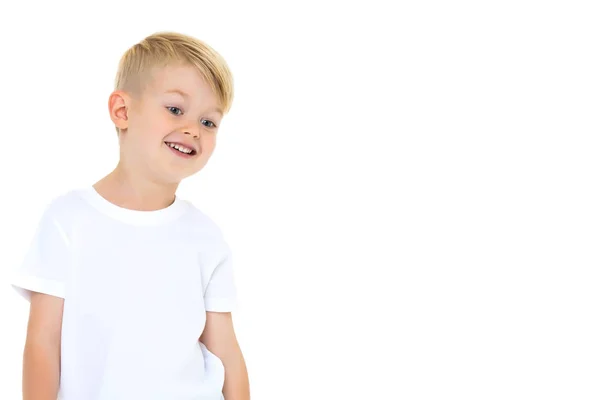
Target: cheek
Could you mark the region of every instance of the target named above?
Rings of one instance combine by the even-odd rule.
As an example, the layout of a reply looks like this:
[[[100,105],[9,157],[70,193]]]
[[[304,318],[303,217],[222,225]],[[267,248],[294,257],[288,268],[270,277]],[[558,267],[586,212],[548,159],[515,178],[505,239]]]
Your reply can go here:
[[[214,150],[216,146],[216,134],[211,134],[213,135],[208,136],[203,144],[203,148],[207,150],[211,154]]]
[[[149,148],[160,146],[162,144],[163,140],[170,132],[170,124],[168,119],[156,116],[140,121],[139,128],[140,140],[143,140]]]
[[[167,117],[163,116],[156,116],[150,121],[149,119],[147,126],[147,133],[157,139],[162,139],[168,135],[173,129],[173,124],[171,120]]]
[[[162,127],[166,126],[170,123],[170,119],[168,113],[160,107],[153,107],[151,108],[146,108],[136,115],[135,122],[140,131],[148,133],[157,131]]]

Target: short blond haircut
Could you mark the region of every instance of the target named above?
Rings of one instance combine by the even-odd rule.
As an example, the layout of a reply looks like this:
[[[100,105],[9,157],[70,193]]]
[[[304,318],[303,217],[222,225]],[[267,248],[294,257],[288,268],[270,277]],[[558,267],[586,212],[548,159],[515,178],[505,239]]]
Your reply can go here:
[[[140,93],[148,82],[153,69],[165,67],[169,65],[180,64],[189,65],[195,68],[210,86],[220,102],[224,115],[230,110],[233,100],[233,79],[232,74],[224,58],[206,43],[194,37],[174,32],[157,32],[147,37],[127,50],[121,57],[115,81],[115,90],[123,90],[135,93]]]

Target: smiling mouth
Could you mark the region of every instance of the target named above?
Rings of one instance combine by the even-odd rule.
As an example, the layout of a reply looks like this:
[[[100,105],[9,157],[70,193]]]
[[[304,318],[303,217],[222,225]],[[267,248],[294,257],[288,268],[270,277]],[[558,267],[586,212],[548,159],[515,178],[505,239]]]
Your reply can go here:
[[[166,145],[176,151],[177,151],[183,155],[192,156],[196,154],[196,150],[187,147],[180,144],[167,142],[164,142]]]

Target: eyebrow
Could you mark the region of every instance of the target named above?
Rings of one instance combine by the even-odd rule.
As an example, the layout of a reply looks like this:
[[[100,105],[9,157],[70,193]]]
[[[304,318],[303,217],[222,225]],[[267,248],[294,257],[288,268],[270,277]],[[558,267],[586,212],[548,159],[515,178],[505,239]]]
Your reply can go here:
[[[189,98],[189,95],[186,93],[178,89],[172,89],[165,92],[166,93],[175,93],[181,95],[182,97]]]
[[[177,89],[172,89],[165,92],[166,94],[173,93],[178,94],[185,98],[185,99],[189,99],[190,96],[185,92],[181,90]],[[219,108],[216,108],[212,110],[215,111],[222,115],[223,115],[223,111]]]

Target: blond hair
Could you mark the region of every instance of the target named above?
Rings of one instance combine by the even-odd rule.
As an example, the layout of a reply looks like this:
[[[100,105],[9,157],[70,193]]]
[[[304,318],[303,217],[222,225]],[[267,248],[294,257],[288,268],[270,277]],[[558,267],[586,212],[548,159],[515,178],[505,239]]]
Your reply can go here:
[[[127,50],[121,57],[115,81],[115,90],[124,90],[139,94],[148,81],[148,76],[154,68],[160,68],[173,64],[182,63],[194,67],[210,86],[220,102],[224,114],[230,110],[233,100],[233,79],[232,74],[224,58],[205,42],[191,36],[174,32],[157,32],[147,37]]]

